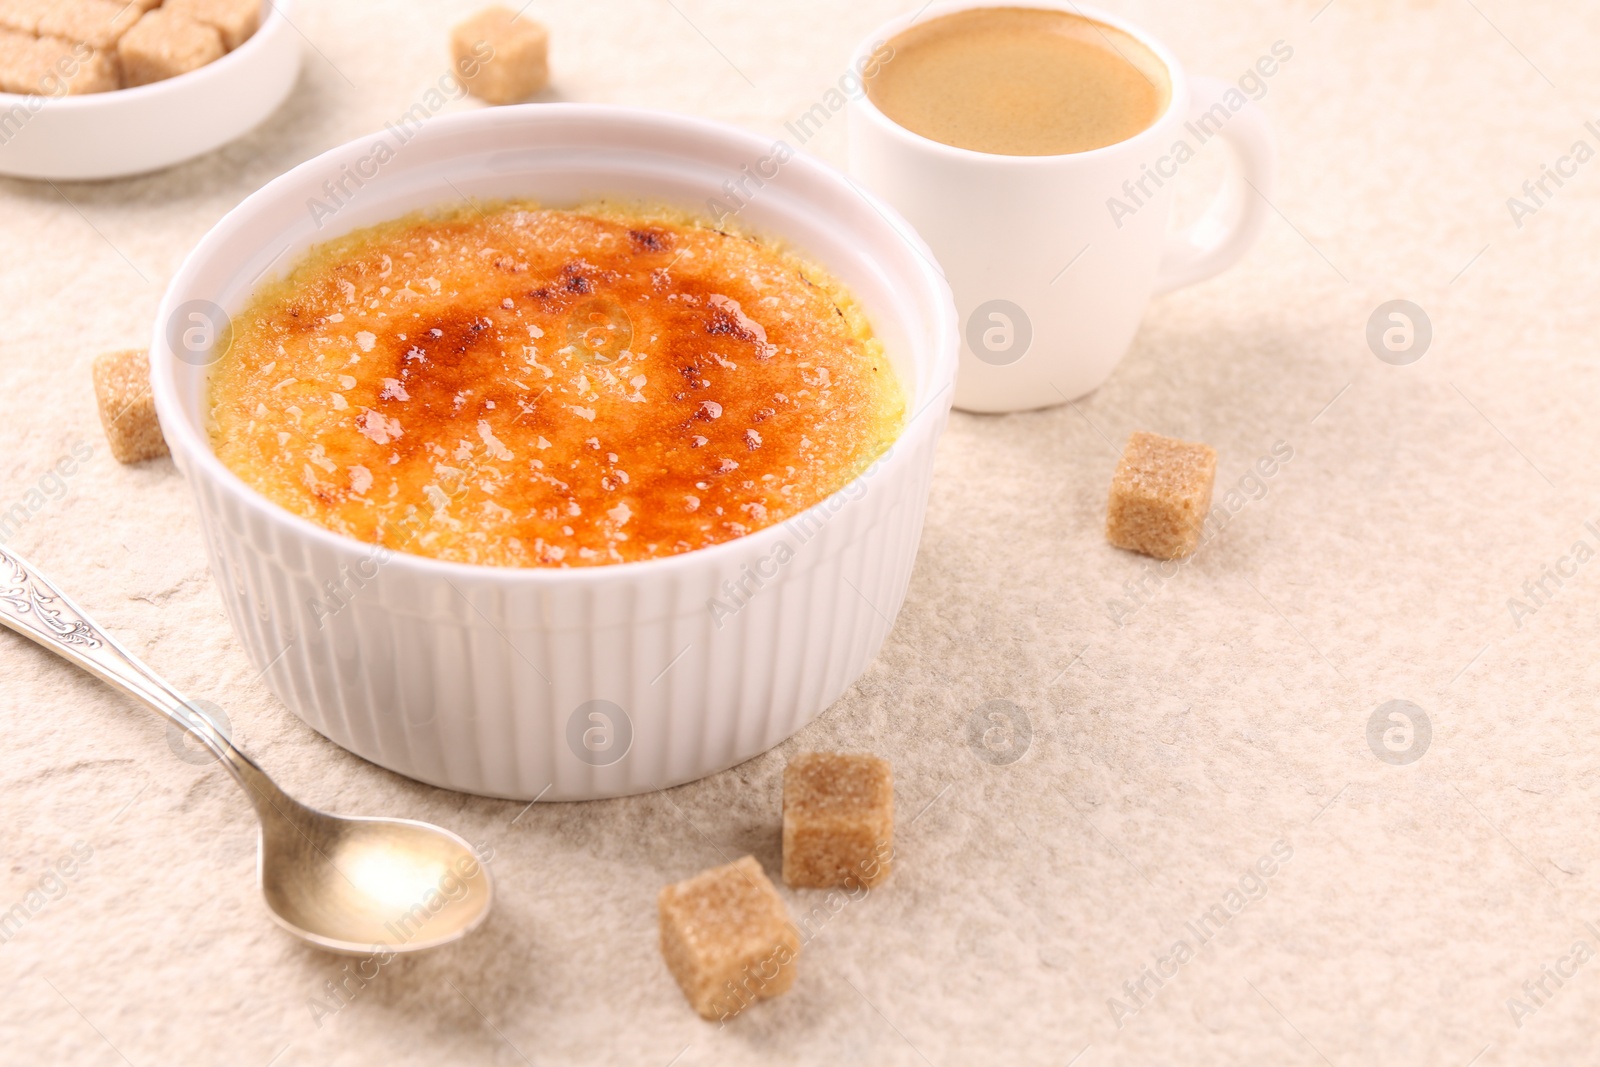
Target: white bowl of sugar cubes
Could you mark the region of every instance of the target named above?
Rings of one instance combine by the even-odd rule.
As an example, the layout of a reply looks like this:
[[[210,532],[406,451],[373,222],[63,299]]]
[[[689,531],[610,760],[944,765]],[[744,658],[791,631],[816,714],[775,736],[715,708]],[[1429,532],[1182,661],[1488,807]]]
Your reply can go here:
[[[23,178],[73,180],[114,178],[156,170],[196,157],[248,132],[280,106],[298,77],[301,55],[298,36],[285,13],[288,0],[0,0],[0,174]]]

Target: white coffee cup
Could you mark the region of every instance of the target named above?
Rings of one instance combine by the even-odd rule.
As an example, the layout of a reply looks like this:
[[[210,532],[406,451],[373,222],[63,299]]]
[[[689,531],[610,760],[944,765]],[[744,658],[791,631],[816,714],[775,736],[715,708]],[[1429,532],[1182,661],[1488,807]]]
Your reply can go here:
[[[1168,106],[1151,126],[1129,139],[1090,151],[1041,157],[989,154],[938,143],[894,123],[861,92],[849,107],[849,169],[864,185],[900,211],[931,247],[954,293],[964,335],[954,406],[977,413],[1027,410],[1068,402],[1102,385],[1130,345],[1150,297],[1211,277],[1236,262],[1254,242],[1270,210],[1277,161],[1272,130],[1265,116],[1236,85],[1208,78],[1188,78],[1168,48],[1126,20],[1066,0],[964,0],[934,5],[881,26],[857,48],[853,68],[870,72],[894,61],[885,44],[912,25],[964,10],[992,6],[1056,9],[1110,26],[1141,42],[1165,67],[1172,87]],[[1228,172],[1212,204],[1192,226],[1170,234],[1168,226],[1176,180],[1189,160],[1210,148],[1214,139],[1231,149]],[[1279,62],[1268,53],[1255,81],[1264,85],[1265,67]]]

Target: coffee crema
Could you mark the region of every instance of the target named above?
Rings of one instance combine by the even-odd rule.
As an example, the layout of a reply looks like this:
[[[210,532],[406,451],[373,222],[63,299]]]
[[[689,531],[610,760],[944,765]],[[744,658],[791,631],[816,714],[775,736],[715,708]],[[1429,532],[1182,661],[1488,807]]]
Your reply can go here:
[[[893,122],[919,135],[952,146],[991,154],[1035,156],[1082,152],[1122,142],[1150,127],[1166,108],[1171,96],[1170,76],[1159,58],[1139,40],[1116,28],[1060,10],[1018,7],[981,7],[949,14],[911,27],[890,40],[894,56],[865,81],[868,98]]]

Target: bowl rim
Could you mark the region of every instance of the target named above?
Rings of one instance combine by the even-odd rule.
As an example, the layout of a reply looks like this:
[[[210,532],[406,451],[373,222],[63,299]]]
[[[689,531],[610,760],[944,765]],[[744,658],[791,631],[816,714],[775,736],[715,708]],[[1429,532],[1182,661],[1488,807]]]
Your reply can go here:
[[[828,506],[857,483],[903,470],[916,461],[906,446],[916,438],[938,434],[952,401],[958,358],[958,315],[950,288],[930,249],[916,232],[893,208],[819,158],[797,151],[784,168],[801,167],[841,193],[863,199],[892,235],[908,245],[907,262],[939,316],[930,334],[926,397],[917,397],[914,382],[907,384],[909,416],[889,448],[852,481],[790,518],[715,545],[652,559],[571,567],[522,567],[461,563],[390,548],[337,533],[292,512],[259,493],[219,460],[198,425],[187,416],[176,392],[176,357],[168,348],[161,325],[184,298],[192,279],[252,212],[283,195],[309,173],[325,173],[347,156],[369,149],[370,132],[313,157],[268,182],[223,216],[188,253],[163,294],[155,319],[149,351],[153,397],[165,438],[195,492],[202,480],[221,489],[253,515],[337,555],[372,557],[382,551],[390,554],[381,567],[400,566],[424,577],[471,580],[476,583],[558,587],[670,577],[771,554],[791,524],[824,511],[823,526],[852,502]],[[773,143],[759,135],[731,124],[659,110],[606,104],[540,103],[436,116],[429,127],[499,123],[509,111],[530,118],[587,120],[594,126],[643,122],[678,129],[691,136],[737,142],[742,151],[768,152]]]
[[[112,109],[167,94],[176,94],[193,88],[198,90],[204,82],[226,77],[236,64],[235,57],[243,57],[237,62],[243,62],[258,51],[271,46],[269,41],[289,29],[299,32],[286,13],[293,0],[261,0],[267,9],[256,31],[242,44],[210,63],[174,77],[143,85],[93,93],[57,96],[0,92],[0,111],[17,107],[32,108],[36,111],[76,112]]]
[[[1031,9],[1061,12],[1121,31],[1151,51],[1167,70],[1170,85],[1167,104],[1148,126],[1132,136],[1100,147],[1079,152],[1027,155],[992,153],[946,144],[910,130],[891,119],[873,102],[863,87],[852,101],[869,121],[904,143],[951,160],[991,167],[1023,170],[1058,166],[1078,160],[1085,164],[1135,148],[1141,148],[1167,137],[1170,122],[1188,113],[1191,79],[1173,52],[1161,40],[1128,18],[1071,0],[944,0],[927,4],[919,11],[900,14],[878,25],[856,45],[851,54],[851,70],[859,71],[879,43],[884,43],[918,23],[971,10],[994,7]]]

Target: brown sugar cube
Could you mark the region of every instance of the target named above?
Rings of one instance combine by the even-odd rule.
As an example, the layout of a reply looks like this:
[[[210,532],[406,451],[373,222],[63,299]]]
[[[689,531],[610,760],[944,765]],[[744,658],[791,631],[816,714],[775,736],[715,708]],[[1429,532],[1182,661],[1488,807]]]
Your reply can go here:
[[[47,95],[75,95],[112,91],[121,87],[120,66],[113,51],[91,50],[86,44],[52,37],[40,37],[33,43],[30,54],[37,92]]]
[[[64,82],[59,75],[51,79],[53,56],[47,48],[41,46],[38,38],[0,30],[0,91],[26,95],[62,95]]]
[[[37,31],[41,36],[53,36],[75,43],[84,43],[97,50],[113,49],[118,41],[139,19],[142,13],[139,8],[116,0],[59,0],[40,15]]]
[[[696,1012],[705,1019],[725,1019],[739,1013],[752,1002],[784,993],[792,986],[801,947],[799,935],[780,896],[754,857],[747,856],[662,889],[658,901],[661,950],[668,968]]]
[[[85,44],[54,37],[40,37],[31,42],[27,59],[28,79],[31,85],[29,92],[49,96],[77,95],[110,91],[120,88],[120,68],[113,52],[94,50]]]
[[[61,73],[64,95],[77,95],[113,91],[121,88],[120,66],[114,51],[98,51],[82,52],[83,45],[69,45],[65,54],[57,53],[51,58],[50,69]],[[39,51],[51,52],[55,39],[40,38]],[[56,84],[47,77],[43,80],[48,87]]]
[[[1140,431],[1132,434],[1113,477],[1110,490],[1106,536],[1112,545],[1164,560],[1174,560],[1189,555],[1196,549],[1211,503],[1217,456],[1209,445],[1186,442]]]
[[[32,38],[0,32],[0,90],[27,95],[55,96],[100,92],[117,89],[120,85],[118,67],[113,56],[57,38]]]
[[[199,68],[221,57],[225,52],[220,35],[215,29],[175,12],[158,8],[145,14],[118,42],[117,51],[121,62],[124,82],[131,87],[167,79]]]
[[[479,12],[453,29],[451,37],[452,58],[456,72],[469,92],[491,104],[508,104],[526,100],[548,84],[548,31],[538,22],[522,17],[503,7],[490,7]]]
[[[180,14],[216,29],[228,51],[236,49],[253,35],[260,26],[261,0],[166,0],[162,7],[166,10]]]
[[[0,29],[0,92],[17,93],[35,92],[36,88],[30,88],[26,80],[31,69],[29,54],[34,39],[22,34]]]
[[[120,463],[134,463],[167,455],[168,449],[161,432],[149,383],[149,369],[146,351],[137,349],[106,353],[96,358],[93,365],[93,379],[102,424],[113,455]]]
[[[55,0],[0,0],[0,29],[31,36],[37,34],[39,22],[43,14],[54,5]]]
[[[892,771],[889,762],[871,755],[815,752],[799,754],[785,769],[783,788],[783,880],[791,887],[875,886],[888,877],[893,851],[893,792]]]

